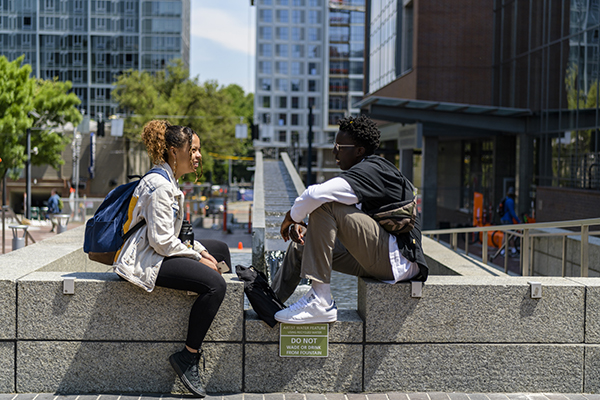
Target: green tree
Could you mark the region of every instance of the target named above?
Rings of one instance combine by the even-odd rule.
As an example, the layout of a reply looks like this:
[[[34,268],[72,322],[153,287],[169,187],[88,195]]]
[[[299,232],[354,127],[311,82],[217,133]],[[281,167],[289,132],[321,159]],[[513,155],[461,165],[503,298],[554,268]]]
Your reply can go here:
[[[217,163],[211,153],[235,155],[244,155],[248,153],[249,143],[235,138],[235,125],[240,122],[239,116],[244,117],[244,122],[248,122],[252,114],[252,94],[246,95],[238,85],[220,87],[216,81],[206,81],[202,83],[196,78],[191,78],[180,60],[176,60],[172,65],[167,66],[165,70],[153,73],[130,70],[118,77],[113,94],[114,98],[126,115],[124,133],[128,139],[139,141],[140,133],[144,124],[153,119],[165,119],[174,124],[189,126],[196,131],[201,139],[204,175],[201,181],[210,180],[216,183],[222,183],[222,173],[214,174],[221,169],[216,167]]]
[[[71,82],[58,82],[58,80],[39,80],[31,77],[31,66],[22,64],[24,56],[22,56],[11,62],[1,55],[0,60],[0,116],[0,157],[2,161],[0,165],[0,179],[4,177],[9,170],[15,171],[13,178],[17,178],[26,161],[26,130],[32,127],[31,144],[32,148],[37,147],[38,153],[32,155],[32,165],[39,165],[49,164],[56,168],[64,162],[60,156],[69,139],[54,130],[62,124],[70,122],[76,125],[81,121],[82,117],[76,107],[81,103],[76,95],[69,92],[71,88]],[[34,112],[40,116],[34,118]]]

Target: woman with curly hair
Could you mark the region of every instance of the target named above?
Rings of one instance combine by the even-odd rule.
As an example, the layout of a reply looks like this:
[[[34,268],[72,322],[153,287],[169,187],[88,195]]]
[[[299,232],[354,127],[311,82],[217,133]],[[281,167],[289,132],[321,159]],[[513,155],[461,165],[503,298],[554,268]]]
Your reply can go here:
[[[186,174],[194,172],[198,178],[196,170],[201,165],[200,138],[190,127],[172,125],[166,121],[154,120],[144,126],[141,137],[156,168],[163,169],[169,179],[158,173],[147,174],[136,187],[130,204],[127,227],[133,226],[142,220],[148,221],[126,241],[117,256],[114,266],[115,272],[124,279],[150,292],[157,286],[196,292],[198,296],[190,312],[185,348],[170,356],[170,363],[185,386],[196,396],[204,397],[206,393],[199,375],[198,366],[203,340],[225,296],[226,284],[216,264],[222,260],[231,265],[229,250],[225,243],[214,240],[205,240],[201,245],[198,241],[189,247],[178,238],[183,222],[184,196],[178,185],[178,179]]]

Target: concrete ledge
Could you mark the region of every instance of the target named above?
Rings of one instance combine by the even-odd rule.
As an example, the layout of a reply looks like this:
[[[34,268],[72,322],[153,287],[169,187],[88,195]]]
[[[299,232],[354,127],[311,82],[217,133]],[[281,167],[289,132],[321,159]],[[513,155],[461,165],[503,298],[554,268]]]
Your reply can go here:
[[[14,364],[15,356],[15,346],[14,342],[0,342],[0,393],[14,393],[15,391],[14,379],[15,375],[15,368]]]
[[[18,392],[25,393],[53,392],[60,393],[154,393],[186,392],[169,363],[168,358],[173,352],[181,350],[183,343],[156,343],[116,342],[22,341],[18,343],[18,371],[16,387]],[[201,374],[209,392],[238,392],[242,390],[242,344],[214,343],[205,343],[203,347],[206,360],[206,369]]]
[[[585,343],[594,344],[600,344],[600,279],[596,278],[566,278],[578,284],[584,285],[586,290],[585,307]],[[536,280],[542,280],[535,277]]]
[[[329,325],[329,343],[362,343],[363,339],[363,321],[355,310],[338,310],[338,322]],[[272,328],[263,321],[259,319],[257,314],[252,310],[245,310],[245,319],[246,342],[279,343],[280,325],[278,324]]]
[[[530,278],[522,277],[500,278],[433,276],[423,285],[423,298],[411,298],[410,283],[392,285],[369,279],[358,279],[358,312],[365,321],[365,342],[383,342],[406,343],[415,342],[444,343],[462,342],[477,343],[584,343],[585,286],[571,280],[560,278],[533,278],[543,284],[541,299],[530,299]]]
[[[362,359],[363,347],[359,344],[329,344],[329,358],[308,358],[280,357],[278,353],[278,344],[266,344],[250,343],[245,345],[245,392],[303,392],[312,393],[335,392],[360,392],[362,388]]]
[[[584,380],[584,386],[582,391],[588,393],[598,393],[600,390],[600,346],[590,345],[585,346],[584,369],[585,373]]]
[[[528,392],[579,393],[583,391],[583,365],[584,347],[580,345],[525,345],[503,344],[488,345],[468,344],[415,344],[411,345],[365,345],[365,391],[393,391],[496,392]],[[598,385],[590,387],[589,392],[597,392]]]
[[[157,287],[153,292],[149,293],[121,279],[115,273],[85,273],[35,272],[19,280],[18,285],[18,339],[23,340],[104,340],[124,341],[131,340],[155,342],[160,341],[185,341],[190,309],[197,296],[189,296],[186,292]],[[206,341],[241,341],[243,325],[243,284],[232,274],[226,274],[227,293],[223,303],[206,337]],[[75,295],[63,295],[63,277],[75,277]]]
[[[16,284],[14,281],[6,280],[0,280],[0,340],[5,339],[16,339],[16,321],[15,317],[16,313]]]
[[[506,277],[508,275],[498,269],[484,263],[472,257],[452,251],[451,249],[440,243],[428,237],[423,236],[422,241],[423,251],[430,271],[430,275],[448,275],[471,276],[491,276]]]

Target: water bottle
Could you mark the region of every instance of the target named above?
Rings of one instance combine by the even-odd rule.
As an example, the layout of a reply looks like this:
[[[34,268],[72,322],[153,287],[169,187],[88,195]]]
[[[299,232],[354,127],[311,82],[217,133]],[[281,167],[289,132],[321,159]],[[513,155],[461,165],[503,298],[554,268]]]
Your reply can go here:
[[[181,229],[179,236],[179,238],[183,244],[184,244],[189,248],[193,248],[194,242],[194,235],[192,225],[188,220],[184,220]]]

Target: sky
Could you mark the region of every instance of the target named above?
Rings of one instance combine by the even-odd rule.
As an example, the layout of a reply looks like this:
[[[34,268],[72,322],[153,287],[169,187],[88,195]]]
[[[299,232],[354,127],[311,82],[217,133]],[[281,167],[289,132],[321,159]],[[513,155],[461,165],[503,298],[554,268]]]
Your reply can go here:
[[[208,80],[215,80],[221,85],[237,84],[243,88],[246,93],[254,92],[255,21],[255,7],[250,7],[250,0],[191,0],[191,14],[190,73],[191,77],[198,77],[201,82]]]

